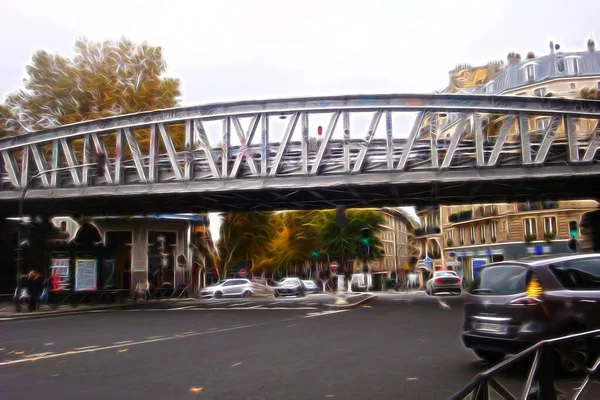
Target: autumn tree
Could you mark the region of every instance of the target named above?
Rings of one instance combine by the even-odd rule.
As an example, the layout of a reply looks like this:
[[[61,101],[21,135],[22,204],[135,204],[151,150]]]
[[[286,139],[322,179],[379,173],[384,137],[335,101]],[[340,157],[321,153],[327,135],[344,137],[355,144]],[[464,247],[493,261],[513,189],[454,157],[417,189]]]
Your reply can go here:
[[[238,261],[250,261],[253,265],[257,265],[264,261],[264,256],[266,248],[266,244],[272,234],[272,213],[268,212],[247,212],[243,213],[229,212],[224,215],[220,231],[220,237],[218,245],[218,256],[214,261],[220,277],[226,276],[228,270]]]
[[[74,45],[75,55],[71,58],[41,50],[34,53],[31,62],[26,68],[27,76],[24,80],[24,87],[8,96],[0,111],[0,135],[4,137],[94,119],[174,107],[178,105],[181,93],[179,80],[164,76],[166,65],[161,47],[152,46],[145,42],[138,44],[124,38],[118,41],[95,42],[84,39],[77,40]],[[177,150],[184,149],[184,127],[179,125],[166,126]],[[149,154],[150,135],[148,129],[141,128],[133,130],[143,155]],[[83,139],[75,139],[72,144],[78,159],[82,157]],[[115,147],[114,137],[107,137],[105,144],[110,153]],[[126,148],[125,157],[130,156]],[[42,151],[50,151],[50,146]]]
[[[291,211],[289,212],[279,213],[275,215],[274,232],[268,245],[268,249],[270,257],[273,261],[275,268],[281,272],[295,270],[304,266],[312,260],[311,253],[319,249],[319,245],[317,227],[313,222],[318,212],[312,211]]]
[[[8,96],[6,100],[6,107],[12,112],[5,125],[17,133],[38,130],[77,122],[125,114],[168,108],[178,105],[180,95],[179,80],[162,76],[166,70],[166,64],[161,47],[152,46],[145,42],[138,45],[129,40],[97,42],[81,39],[75,42],[75,56],[71,58],[41,50],[33,54],[31,64],[26,67],[27,76],[24,80],[24,88]]]

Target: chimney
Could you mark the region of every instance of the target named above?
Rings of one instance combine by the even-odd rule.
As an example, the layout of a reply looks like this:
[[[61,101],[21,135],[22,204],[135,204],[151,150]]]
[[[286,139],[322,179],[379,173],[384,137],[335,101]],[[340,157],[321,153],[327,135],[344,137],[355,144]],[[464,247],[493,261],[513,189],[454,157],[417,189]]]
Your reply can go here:
[[[512,52],[507,55],[507,63],[509,67],[512,65],[519,63],[521,61],[521,57],[520,54],[513,52]]]
[[[590,38],[587,43],[587,48],[589,52],[595,52],[595,44],[594,40]]]
[[[534,52],[531,51],[527,53],[527,57],[528,61],[530,59],[534,59],[535,57],[535,56]]]

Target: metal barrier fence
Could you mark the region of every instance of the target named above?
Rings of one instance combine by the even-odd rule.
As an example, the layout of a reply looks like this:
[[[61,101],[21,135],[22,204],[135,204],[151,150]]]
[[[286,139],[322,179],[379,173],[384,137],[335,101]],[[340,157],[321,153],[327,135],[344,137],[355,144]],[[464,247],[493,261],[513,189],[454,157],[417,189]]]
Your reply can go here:
[[[480,400],[486,400],[490,398],[491,389],[504,399],[530,399],[551,400],[569,397],[565,394],[558,391],[555,386],[555,380],[556,376],[553,364],[555,351],[575,365],[581,371],[584,378],[581,384],[573,394],[572,399],[579,399],[592,379],[600,380],[600,357],[597,344],[589,347],[590,354],[594,354],[597,358],[592,365],[582,365],[581,361],[576,358],[568,347],[568,344],[581,339],[592,342],[600,338],[600,329],[560,337],[542,341],[526,349],[514,356],[477,375],[472,381],[452,397],[451,400],[467,399]],[[516,397],[512,394],[496,380],[495,375],[513,366],[527,357],[534,356],[523,392]]]

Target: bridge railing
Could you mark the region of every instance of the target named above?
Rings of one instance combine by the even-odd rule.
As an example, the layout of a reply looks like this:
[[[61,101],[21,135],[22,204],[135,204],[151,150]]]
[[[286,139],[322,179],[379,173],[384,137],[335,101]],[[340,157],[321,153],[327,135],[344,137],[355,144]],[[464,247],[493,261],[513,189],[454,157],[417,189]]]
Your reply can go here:
[[[478,400],[488,400],[493,391],[503,399],[528,399],[551,400],[561,398],[569,398],[566,393],[562,393],[556,389],[555,384],[559,375],[554,367],[556,355],[567,359],[576,367],[582,376],[582,383],[577,387],[572,395],[572,399],[579,399],[592,380],[600,381],[600,358],[599,349],[600,329],[568,335],[542,341],[507,359],[479,374],[461,390],[449,399],[454,400],[469,399]],[[533,358],[522,393],[516,396],[499,383],[497,376],[533,355]],[[581,341],[586,344],[588,358],[586,363],[582,363],[581,359],[577,357],[572,343]],[[595,355],[596,359],[589,356]]]

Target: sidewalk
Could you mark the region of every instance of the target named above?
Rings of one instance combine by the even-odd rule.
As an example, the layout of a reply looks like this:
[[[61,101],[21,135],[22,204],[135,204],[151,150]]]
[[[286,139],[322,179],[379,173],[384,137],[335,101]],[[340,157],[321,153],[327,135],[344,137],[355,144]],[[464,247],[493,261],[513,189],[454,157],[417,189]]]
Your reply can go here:
[[[39,310],[31,312],[27,310],[20,312],[16,312],[14,303],[10,302],[4,302],[0,303],[0,321],[5,320],[12,320],[28,318],[39,318],[47,316],[66,315],[70,315],[94,312],[95,311],[129,308],[140,308],[156,304],[174,302],[188,301],[195,300],[195,298],[167,298],[163,299],[156,299],[135,303],[130,299],[126,299],[123,303],[101,304],[79,304],[76,306],[69,304],[63,304],[54,309],[47,305],[41,305]]]

